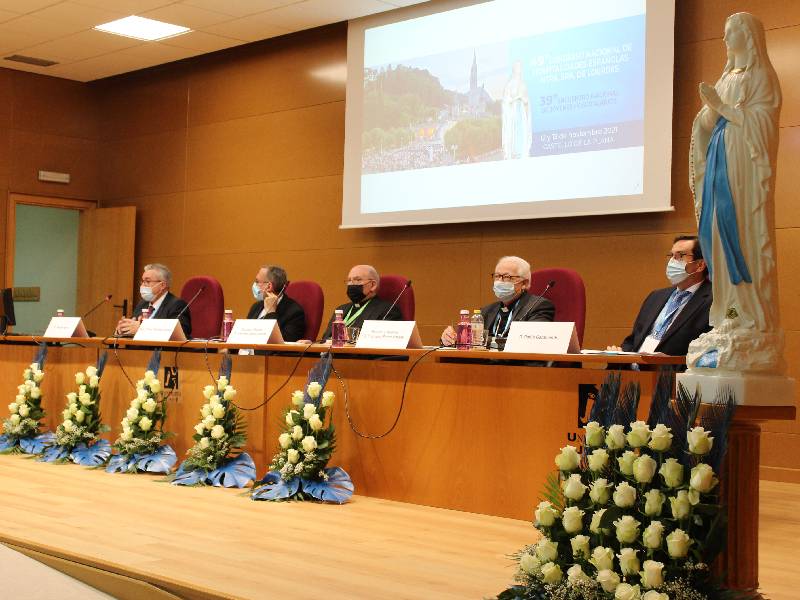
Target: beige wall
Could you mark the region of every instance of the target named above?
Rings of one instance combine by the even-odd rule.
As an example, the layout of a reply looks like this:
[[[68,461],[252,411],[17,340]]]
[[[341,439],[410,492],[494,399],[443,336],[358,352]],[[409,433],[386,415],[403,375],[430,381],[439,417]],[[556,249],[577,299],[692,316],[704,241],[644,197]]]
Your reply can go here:
[[[74,197],[100,197],[104,206],[134,205],[138,208],[136,266],[159,260],[174,268],[177,284],[194,274],[217,276],[226,290],[226,304],[241,316],[252,301],[248,288],[259,264],[269,261],[285,265],[292,279],[316,279],[326,291],[326,312],[344,300],[343,280],[351,264],[368,261],[385,273],[403,273],[414,280],[418,319],[424,340],[433,341],[461,307],[477,307],[492,300],[488,276],[498,255],[513,253],[529,258],[535,267],[562,266],[577,269],[585,278],[588,299],[585,345],[597,347],[623,339],[645,294],[664,285],[665,256],[673,236],[696,229],[688,185],[687,153],[691,121],[698,108],[697,81],[716,81],[726,56],[721,38],[725,16],[746,9],[764,20],[771,55],[783,87],[776,216],[781,298],[790,374],[800,378],[800,286],[795,277],[795,257],[800,251],[800,211],[792,197],[800,185],[800,80],[796,77],[800,43],[800,3],[771,0],[677,0],[673,174],[673,213],[339,231],[344,130],[344,85],[314,77],[315,70],[346,61],[346,27],[338,25],[239,48],[165,67],[84,85],[0,71],[0,77],[26,81],[13,87],[12,115],[8,114],[5,85],[0,85],[0,187],[42,194],[30,177],[30,167],[54,156],[69,164],[85,184]],[[766,477],[800,479],[800,430],[795,423],[765,423],[762,463]],[[51,114],[54,94],[64,108]],[[47,93],[51,99],[46,105],[36,100]],[[88,158],[97,148],[99,161]]]

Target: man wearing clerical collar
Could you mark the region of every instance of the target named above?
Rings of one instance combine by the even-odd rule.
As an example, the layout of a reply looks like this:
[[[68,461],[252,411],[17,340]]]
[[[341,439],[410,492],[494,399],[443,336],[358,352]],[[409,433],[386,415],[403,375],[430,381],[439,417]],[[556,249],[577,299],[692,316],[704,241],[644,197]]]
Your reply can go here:
[[[554,321],[555,308],[552,302],[540,296],[528,293],[531,283],[531,268],[529,263],[520,257],[506,256],[499,260],[491,277],[494,293],[498,301],[483,307],[481,311],[484,321],[484,331],[488,335],[484,343],[491,344],[496,341],[502,346],[513,321]],[[442,334],[441,340],[443,344],[448,346],[455,344],[455,330],[449,325]]]
[[[396,305],[392,307],[391,303],[377,297],[380,281],[380,277],[376,269],[369,265],[356,265],[351,269],[345,282],[347,287],[346,292],[350,302],[339,306],[336,310],[342,310],[346,328],[360,328],[365,320],[384,320],[397,321],[402,320],[401,312]],[[335,314],[331,317],[322,339],[329,339],[331,335],[331,327]]]

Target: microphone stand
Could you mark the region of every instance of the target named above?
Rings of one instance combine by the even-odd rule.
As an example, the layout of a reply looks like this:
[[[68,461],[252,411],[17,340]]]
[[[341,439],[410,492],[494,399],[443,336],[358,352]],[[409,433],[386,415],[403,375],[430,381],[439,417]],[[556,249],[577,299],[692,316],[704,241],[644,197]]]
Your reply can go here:
[[[388,315],[395,306],[401,297],[408,288],[411,287],[412,281],[408,280],[389,308],[386,312],[381,318],[380,320],[385,320]]]

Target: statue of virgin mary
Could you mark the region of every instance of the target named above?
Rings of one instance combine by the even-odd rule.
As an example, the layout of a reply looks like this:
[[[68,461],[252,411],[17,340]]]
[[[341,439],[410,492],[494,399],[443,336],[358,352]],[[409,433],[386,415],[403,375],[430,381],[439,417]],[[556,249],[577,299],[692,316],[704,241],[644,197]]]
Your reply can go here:
[[[763,24],[749,13],[735,13],[726,20],[724,39],[727,50],[727,62],[715,87],[702,82],[698,88],[704,105],[694,120],[690,153],[690,184],[693,192],[701,246],[709,268],[714,298],[710,313],[711,331],[701,336],[690,345],[687,361],[690,367],[712,367],[725,370],[775,372],[783,368],[783,334],[780,330],[774,236],[774,168],[777,146],[781,93],[778,79],[767,54]]]

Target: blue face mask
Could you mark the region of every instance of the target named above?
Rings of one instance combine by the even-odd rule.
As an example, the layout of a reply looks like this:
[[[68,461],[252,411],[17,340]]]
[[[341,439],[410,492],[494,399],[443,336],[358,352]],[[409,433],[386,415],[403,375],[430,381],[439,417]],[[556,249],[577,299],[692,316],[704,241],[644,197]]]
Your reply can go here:
[[[493,285],[493,290],[496,296],[499,300],[504,301],[511,299],[515,294],[515,285],[513,282],[509,282],[495,281]]]
[[[666,276],[673,285],[678,285],[691,275],[685,271],[687,264],[674,258],[670,258],[666,267]]]
[[[155,299],[155,295],[153,292],[151,287],[142,285],[140,288],[140,294],[143,300],[147,302],[151,302]]]
[[[254,297],[257,301],[263,301],[264,299],[264,293],[259,287],[256,282],[252,282],[252,293]]]

